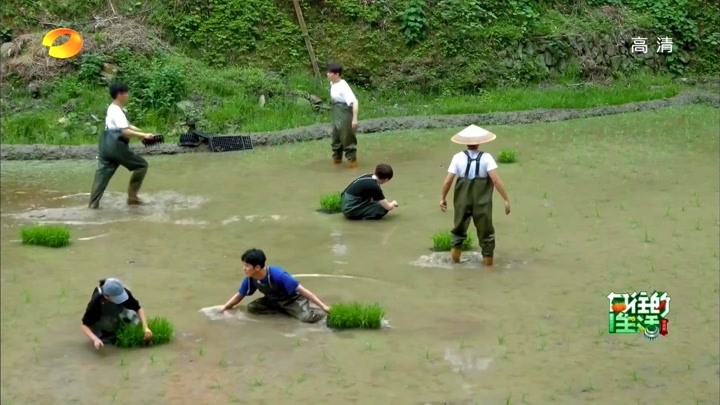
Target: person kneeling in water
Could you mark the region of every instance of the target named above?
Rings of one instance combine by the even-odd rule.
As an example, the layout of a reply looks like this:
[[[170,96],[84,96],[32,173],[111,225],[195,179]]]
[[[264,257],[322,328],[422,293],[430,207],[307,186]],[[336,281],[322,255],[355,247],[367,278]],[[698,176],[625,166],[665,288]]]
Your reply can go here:
[[[96,349],[100,349],[106,343],[114,344],[116,340],[115,334],[123,322],[137,324],[139,319],[144,329],[145,340],[149,341],[153,335],[147,324],[147,319],[143,309],[138,301],[132,294],[118,279],[110,278],[99,281],[99,287],[95,288],[82,319],[81,331],[91,339]]]
[[[377,220],[382,218],[390,211],[398,207],[397,201],[388,201],[385,196],[380,186],[390,181],[393,177],[393,170],[391,166],[386,164],[377,165],[373,174],[365,174],[353,180],[342,193],[341,198],[341,206],[343,214],[347,219],[354,220]]]
[[[304,287],[293,277],[280,267],[266,265],[266,256],[262,250],[253,248],[244,252],[241,258],[245,275],[238,292],[231,297],[221,310],[223,312],[231,309],[246,297],[252,295],[259,290],[264,296],[249,303],[247,307],[248,312],[255,314],[264,314],[281,313],[292,316],[305,323],[315,323],[323,319],[330,308],[326,305],[310,291]],[[310,302],[317,305],[320,309],[310,306]]]

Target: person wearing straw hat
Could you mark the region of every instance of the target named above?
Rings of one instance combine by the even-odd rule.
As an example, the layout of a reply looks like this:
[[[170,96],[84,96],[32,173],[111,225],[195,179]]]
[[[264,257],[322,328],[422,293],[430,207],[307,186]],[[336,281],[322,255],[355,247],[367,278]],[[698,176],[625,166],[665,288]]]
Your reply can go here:
[[[475,125],[471,125],[452,137],[451,141],[457,144],[467,146],[465,150],[454,155],[448,168],[448,174],[443,184],[441,193],[440,208],[444,213],[447,209],[447,203],[446,198],[455,179],[455,184],[453,200],[454,214],[454,226],[451,232],[452,238],[451,258],[454,263],[459,263],[462,251],[461,247],[467,236],[467,232],[471,218],[474,223],[485,266],[492,266],[495,247],[495,232],[492,220],[492,204],[493,192],[496,187],[503,200],[506,216],[511,211],[509,198],[497,171],[498,166],[491,154],[479,150],[479,145],[487,143],[496,139],[496,135]]]
[[[91,339],[95,348],[99,349],[107,343],[114,343],[116,339],[115,334],[123,322],[136,324],[141,322],[144,329],[144,337],[146,341],[152,340],[153,335],[147,324],[147,318],[139,302],[125,286],[117,278],[108,278],[99,281],[99,286],[94,289],[92,295],[82,319],[81,329],[86,336]]]

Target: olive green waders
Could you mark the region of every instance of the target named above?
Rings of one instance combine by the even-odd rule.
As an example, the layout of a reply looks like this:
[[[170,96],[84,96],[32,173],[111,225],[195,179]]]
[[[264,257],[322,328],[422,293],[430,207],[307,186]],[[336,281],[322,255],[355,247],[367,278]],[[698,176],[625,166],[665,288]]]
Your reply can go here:
[[[454,227],[452,231],[452,248],[458,252],[458,260],[460,248],[467,237],[467,232],[471,218],[475,226],[483,258],[493,258],[495,246],[495,233],[492,221],[492,200],[494,188],[492,181],[487,177],[479,178],[481,152],[475,159],[471,159],[469,153],[465,151],[468,161],[464,176],[457,179],[454,191]],[[471,162],[476,162],[475,178],[468,179]]]
[[[298,294],[290,295],[281,287],[273,284],[270,270],[268,270],[268,284],[262,284],[257,279],[250,278],[250,286],[251,290],[257,290],[264,294],[264,296],[249,303],[247,307],[248,312],[259,315],[279,313],[283,313],[291,316],[303,322],[310,323],[315,323],[321,320],[325,317],[325,312],[318,308],[313,307],[306,299]]]
[[[356,146],[357,142],[354,129],[352,127],[352,120],[353,116],[352,107],[344,103],[333,102],[332,107],[332,143],[333,161],[342,162],[343,152],[348,161],[353,162],[357,160]]]
[[[105,130],[101,136],[99,142],[98,165],[92,187],[90,200],[89,204],[90,208],[98,208],[101,199],[111,179],[120,165],[132,172],[128,190],[128,203],[138,203],[137,197],[137,193],[141,187],[147,172],[148,164],[146,160],[138,154],[130,150],[129,145],[129,140],[123,137],[119,130]]]
[[[361,198],[347,193],[348,192],[344,191],[341,194],[341,207],[343,215],[348,219],[353,220],[378,220],[383,218],[388,212],[379,202]],[[346,190],[354,183],[362,179],[365,175],[357,177],[345,190]]]

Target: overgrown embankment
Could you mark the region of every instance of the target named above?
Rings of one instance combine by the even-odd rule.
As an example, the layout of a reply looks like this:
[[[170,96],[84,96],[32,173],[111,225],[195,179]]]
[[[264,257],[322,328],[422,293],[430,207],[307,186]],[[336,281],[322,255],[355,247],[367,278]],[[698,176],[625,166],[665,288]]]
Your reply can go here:
[[[403,130],[461,127],[481,122],[485,125],[500,125],[521,124],[537,122],[549,122],[652,110],[692,104],[706,104],[720,108],[720,97],[717,93],[697,92],[686,92],[668,99],[582,109],[542,109],[526,111],[436,116],[422,116],[374,119],[362,121],[358,129],[358,133],[376,133]],[[2,145],[0,152],[0,160],[52,160],[75,159],[92,159],[96,157],[97,147],[93,145],[71,146],[29,145]],[[316,140],[329,137],[330,129],[328,125],[313,126],[266,133],[244,134],[251,135],[256,146],[267,146]],[[208,152],[206,147],[190,148],[182,147],[172,144],[162,144],[150,147],[135,146],[134,149],[144,155],[161,155],[185,153]]]
[[[326,121],[327,83],[312,79],[310,57],[291,2],[276,0],[179,1],[69,0],[48,3],[25,0],[10,0],[0,4],[4,90],[1,98],[3,143],[36,143],[77,144],[93,139],[102,125],[109,81],[122,80],[132,86],[134,102],[129,107],[130,118],[138,126],[166,134],[182,132],[187,121],[198,122],[200,128],[213,133],[269,131]],[[362,96],[362,118],[396,115],[472,112],[468,106],[481,104],[488,90],[551,83],[613,82],[639,76],[651,87],[650,76],[664,82],[668,76],[717,75],[720,71],[720,9],[717,4],[698,0],[555,0],[540,2],[528,0],[499,1],[451,0],[327,0],[319,2],[301,1],[310,41],[321,67],[326,60],[337,60],[347,66],[346,77]],[[50,60],[40,42],[43,33],[59,25],[76,29],[86,38],[83,55],[68,61]],[[673,42],[658,52],[658,39]],[[420,107],[428,105],[440,110],[427,112]]]

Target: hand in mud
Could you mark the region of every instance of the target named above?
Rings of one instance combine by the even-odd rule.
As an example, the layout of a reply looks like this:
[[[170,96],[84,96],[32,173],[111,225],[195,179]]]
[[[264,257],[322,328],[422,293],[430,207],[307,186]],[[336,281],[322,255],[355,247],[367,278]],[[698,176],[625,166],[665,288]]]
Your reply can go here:
[[[153,335],[152,331],[148,328],[145,328],[144,333],[144,339],[146,343],[149,343],[151,340],[153,336]]]
[[[506,215],[509,215],[511,211],[511,207],[509,201],[505,201],[504,205],[505,207],[505,211]]]
[[[352,127],[353,129],[357,129],[358,125],[358,121],[354,119],[353,121],[352,119]]]
[[[330,311],[330,307],[329,307],[325,305],[325,306],[321,308],[325,313],[329,313]]]
[[[98,350],[102,347],[104,346],[103,341],[97,338],[93,340],[93,343],[95,348]]]
[[[447,210],[447,201],[445,200],[441,200],[440,203],[440,208],[442,212],[446,212]]]

